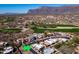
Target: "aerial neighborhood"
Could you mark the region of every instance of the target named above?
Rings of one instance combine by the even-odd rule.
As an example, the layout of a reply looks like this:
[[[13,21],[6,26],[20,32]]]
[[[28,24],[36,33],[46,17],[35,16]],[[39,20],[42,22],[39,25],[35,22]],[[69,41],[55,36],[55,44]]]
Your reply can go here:
[[[25,14],[0,14],[0,54],[79,54],[79,5],[77,6],[73,6],[57,7],[53,7],[43,6],[35,9],[31,9]]]

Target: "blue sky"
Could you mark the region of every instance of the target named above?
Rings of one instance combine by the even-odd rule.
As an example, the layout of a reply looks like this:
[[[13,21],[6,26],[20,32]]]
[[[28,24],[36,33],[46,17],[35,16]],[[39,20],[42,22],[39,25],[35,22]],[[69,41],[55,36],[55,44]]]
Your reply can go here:
[[[0,4],[0,13],[26,13],[29,9],[33,9],[43,6],[51,6],[55,7],[66,6],[70,6],[71,5],[72,6],[74,4]]]

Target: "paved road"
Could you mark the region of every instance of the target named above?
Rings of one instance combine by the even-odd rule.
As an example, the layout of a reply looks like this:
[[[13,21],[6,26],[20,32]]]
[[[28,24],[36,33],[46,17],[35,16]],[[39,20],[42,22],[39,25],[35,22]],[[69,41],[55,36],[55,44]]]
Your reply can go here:
[[[58,37],[54,36],[52,36],[48,37],[42,38],[42,40],[48,40],[50,38],[64,38],[71,39],[69,37],[57,36]],[[33,44],[38,42],[37,39],[36,41],[30,43],[28,44]],[[40,41],[41,41],[41,40],[40,39]]]
[[[29,50],[34,54],[36,54],[38,53],[33,50],[33,49]]]

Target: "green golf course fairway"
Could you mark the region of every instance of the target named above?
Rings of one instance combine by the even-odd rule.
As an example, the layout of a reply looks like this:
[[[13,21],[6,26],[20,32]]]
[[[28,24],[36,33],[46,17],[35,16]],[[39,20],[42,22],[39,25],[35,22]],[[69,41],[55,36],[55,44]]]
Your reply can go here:
[[[41,26],[35,26],[31,28],[33,29],[35,33],[44,33],[44,31],[49,30],[47,31],[54,32],[79,32],[79,27],[76,26],[75,28],[75,26],[71,27],[59,27],[59,26],[54,28],[50,27],[49,29],[49,27],[45,28],[43,26],[39,27]]]
[[[21,32],[21,29],[17,28],[13,28],[15,29],[0,29],[0,32],[3,33],[16,33]]]

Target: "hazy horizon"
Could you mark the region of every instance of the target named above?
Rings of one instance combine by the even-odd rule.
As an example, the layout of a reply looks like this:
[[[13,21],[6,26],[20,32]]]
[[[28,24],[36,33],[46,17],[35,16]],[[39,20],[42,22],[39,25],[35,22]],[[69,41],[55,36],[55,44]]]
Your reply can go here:
[[[0,14],[9,13],[28,13],[26,12],[30,9],[33,9],[43,6],[56,7],[69,6],[74,6],[79,5],[79,4],[0,4]]]

